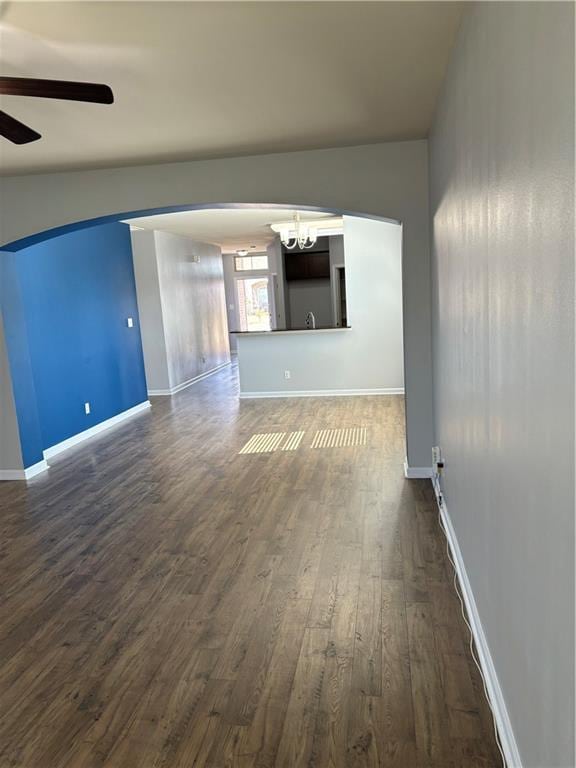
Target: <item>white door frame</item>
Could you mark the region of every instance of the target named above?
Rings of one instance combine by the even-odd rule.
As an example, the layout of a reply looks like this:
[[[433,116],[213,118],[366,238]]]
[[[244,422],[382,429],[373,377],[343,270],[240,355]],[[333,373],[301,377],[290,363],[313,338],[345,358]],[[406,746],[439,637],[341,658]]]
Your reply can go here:
[[[333,321],[336,326],[341,326],[340,305],[340,283],[338,277],[338,269],[345,269],[345,263],[332,264],[331,282],[332,294],[332,305]]]

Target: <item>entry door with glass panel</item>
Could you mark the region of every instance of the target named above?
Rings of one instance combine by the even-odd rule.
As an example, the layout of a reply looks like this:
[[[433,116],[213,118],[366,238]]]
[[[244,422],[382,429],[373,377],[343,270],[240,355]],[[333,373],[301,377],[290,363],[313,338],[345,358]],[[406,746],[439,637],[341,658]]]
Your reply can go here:
[[[269,331],[271,327],[271,312],[269,288],[269,278],[265,276],[236,278],[238,315],[241,331]]]

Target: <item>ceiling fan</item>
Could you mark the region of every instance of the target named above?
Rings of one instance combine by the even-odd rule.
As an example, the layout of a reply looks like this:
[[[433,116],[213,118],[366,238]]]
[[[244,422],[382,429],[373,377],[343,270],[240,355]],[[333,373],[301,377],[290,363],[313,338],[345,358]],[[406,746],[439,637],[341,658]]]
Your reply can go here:
[[[107,104],[112,104],[114,100],[113,92],[109,86],[101,84],[55,80],[14,77],[0,77],[0,95],[9,95],[35,97]],[[14,143],[19,145],[32,142],[41,138],[41,134],[0,110],[0,135]]]

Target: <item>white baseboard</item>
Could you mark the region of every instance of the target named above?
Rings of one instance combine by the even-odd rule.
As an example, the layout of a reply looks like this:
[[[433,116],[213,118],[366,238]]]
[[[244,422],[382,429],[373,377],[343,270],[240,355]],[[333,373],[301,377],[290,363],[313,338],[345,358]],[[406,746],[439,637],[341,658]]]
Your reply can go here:
[[[314,397],[364,396],[404,395],[404,388],[376,388],[374,389],[356,389],[334,390],[304,390],[300,391],[296,390],[278,391],[246,392],[240,392],[239,399],[279,398]]]
[[[404,474],[407,479],[429,479],[433,477],[433,467],[410,467],[406,458],[404,462]]]
[[[465,604],[469,622],[472,628],[474,640],[485,681],[501,744],[508,768],[523,768],[519,750],[515,739],[502,690],[500,685],[474,597],[454,528],[451,522],[440,486],[437,478],[433,478],[432,482],[437,499],[440,515],[445,528],[448,542],[453,559],[456,565],[456,572]]]
[[[208,371],[184,382],[170,389],[148,389],[148,396],[169,396],[175,394],[192,385],[216,373],[232,363],[229,361]]]
[[[25,469],[11,470],[0,470],[0,481],[23,480],[28,480],[48,469],[48,465],[45,459]]]
[[[44,455],[45,459],[51,458],[64,451],[69,449],[86,440],[150,408],[151,406],[150,401],[145,401],[96,425],[44,450]]]

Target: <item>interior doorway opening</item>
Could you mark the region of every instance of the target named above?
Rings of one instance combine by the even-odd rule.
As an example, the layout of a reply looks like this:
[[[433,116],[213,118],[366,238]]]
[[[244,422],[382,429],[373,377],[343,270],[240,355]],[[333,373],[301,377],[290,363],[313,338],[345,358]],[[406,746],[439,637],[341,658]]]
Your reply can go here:
[[[236,292],[240,332],[264,331],[271,331],[271,306],[270,281],[267,276],[249,277],[236,278]]]
[[[404,393],[403,369],[401,255],[402,249],[402,229],[398,222],[372,217],[343,214],[329,209],[302,207],[320,220],[338,216],[345,228],[324,238],[335,241],[312,249],[309,265],[298,249],[285,251],[278,236],[266,247],[250,248],[250,264],[243,263],[236,247],[233,255],[207,239],[202,243],[194,232],[166,231],[158,219],[177,218],[187,213],[257,215],[264,224],[274,217],[288,219],[295,209],[288,205],[228,205],[118,215],[114,226],[130,225],[133,252],[135,239],[154,240],[156,266],[169,241],[171,254],[165,261],[173,293],[167,297],[157,294],[157,304],[164,309],[163,324],[174,336],[163,340],[166,357],[176,348],[176,361],[168,360],[166,380],[148,388],[148,395],[171,395],[212,373],[226,363],[228,331],[247,348],[249,334],[265,334],[271,331],[301,332],[290,343],[290,360],[280,348],[257,352],[260,359],[247,359],[245,370],[263,375],[256,388],[240,374],[241,397],[356,395],[400,395]],[[219,331],[217,351],[206,349],[213,327],[213,317],[203,310],[194,321],[194,334],[186,336],[189,309],[197,305],[196,297],[183,294],[183,275],[192,276],[191,285],[199,285],[196,278],[204,269],[203,286],[217,287],[219,278],[206,266],[219,260],[218,252],[233,265],[235,293],[224,301],[224,332]],[[58,251],[60,238],[79,234],[88,238],[111,222],[78,224],[59,235],[52,231],[36,237],[32,247],[50,243],[48,250]],[[379,229],[392,239],[384,251],[374,252],[372,268],[360,268],[371,246],[380,236]],[[388,263],[385,251],[393,255],[394,281],[389,275],[369,273],[373,267]],[[194,367],[182,365],[182,358],[192,350],[198,359]],[[140,318],[133,323],[145,335],[144,311],[138,295]],[[394,361],[394,378],[374,363]],[[382,319],[381,309],[393,304],[394,322]],[[322,320],[323,304],[313,304],[319,297],[326,302],[327,320]],[[274,250],[276,255],[265,270],[258,270]],[[145,225],[143,213],[150,213],[153,221],[149,229]],[[230,303],[238,312],[238,320],[230,320]],[[356,239],[356,246],[343,247],[346,228],[350,244]],[[385,328],[385,335],[375,339],[373,330]],[[220,301],[214,293],[208,303],[212,308]],[[333,252],[332,246],[340,242],[340,253]],[[311,324],[306,320],[309,313],[316,318]],[[326,331],[345,334],[332,337]],[[314,336],[313,331],[321,331],[324,336]],[[161,277],[160,288],[167,282]]]

